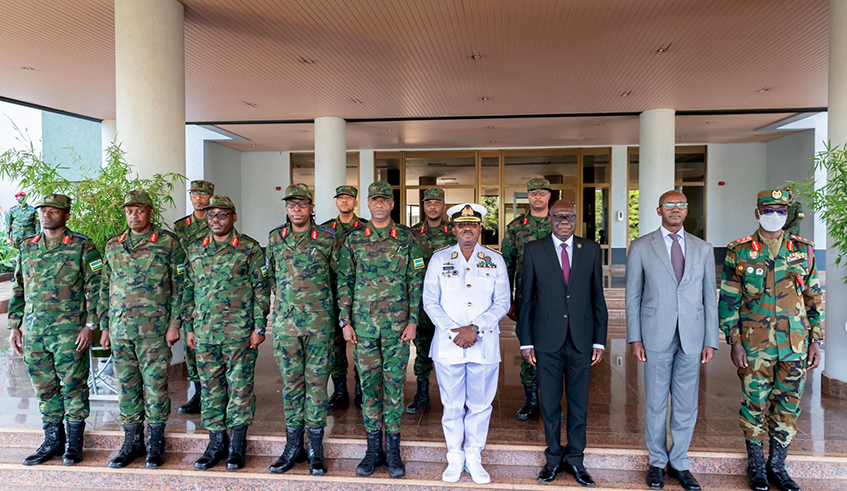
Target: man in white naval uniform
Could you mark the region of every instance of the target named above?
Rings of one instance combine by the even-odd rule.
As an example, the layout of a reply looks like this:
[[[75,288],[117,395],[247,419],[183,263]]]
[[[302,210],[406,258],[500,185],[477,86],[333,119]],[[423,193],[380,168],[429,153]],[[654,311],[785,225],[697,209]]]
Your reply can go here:
[[[476,204],[459,204],[448,209],[458,243],[435,252],[430,261],[424,281],[423,301],[424,309],[436,327],[430,351],[434,364],[443,407],[442,425],[446,441],[448,466],[441,478],[447,482],[458,482],[463,470],[467,470],[474,482],[482,484],[490,482],[490,477],[481,464],[481,453],[486,441],[493,401],[497,387],[500,361],[499,332],[498,323],[510,308],[510,286],[505,262],[500,254],[478,244],[485,208]]]

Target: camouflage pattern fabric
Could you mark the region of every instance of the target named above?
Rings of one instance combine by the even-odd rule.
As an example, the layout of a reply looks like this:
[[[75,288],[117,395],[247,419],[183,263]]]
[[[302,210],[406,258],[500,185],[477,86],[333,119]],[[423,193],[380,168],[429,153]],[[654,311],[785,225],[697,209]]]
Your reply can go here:
[[[354,349],[354,360],[360,374],[363,397],[363,416],[365,429],[369,433],[380,432],[384,428],[385,432],[391,434],[400,434],[400,423],[403,412],[405,373],[410,351],[410,342],[401,342],[399,333],[385,332],[378,338],[370,338],[358,337],[358,343]]]
[[[111,339],[115,377],[117,381],[120,421],[122,425],[128,425],[144,423],[153,424],[166,424],[171,408],[171,401],[168,395],[168,373],[172,355],[163,335],[159,337],[119,338]]]
[[[173,227],[174,233],[178,236],[183,247],[187,250],[188,245],[196,241],[201,241],[209,235],[208,222],[206,218],[197,219],[192,214],[181,219],[175,222]],[[195,351],[185,345],[185,355],[186,367],[188,374],[188,380],[191,382],[197,382],[200,380],[197,372]]]
[[[42,422],[46,423],[61,424],[64,418],[71,422],[82,422],[89,416],[89,389],[87,384],[90,367],[88,353],[76,351],[77,331],[67,331],[41,335],[28,334],[24,336],[24,361],[35,392],[38,399]]]
[[[823,318],[821,291],[814,256],[814,243],[803,238],[783,233],[778,251],[771,251],[758,233],[729,244],[724,266],[719,305],[720,326],[729,344],[740,342],[747,352],[748,368],[737,370],[742,383],[742,402],[740,414],[740,425],[748,440],[761,441],[769,434],[782,444],[789,444],[796,433],[796,420],[800,413],[799,401],[804,387],[806,359],[810,340],[822,338],[821,325]]]
[[[222,430],[243,425],[248,426],[252,425],[255,410],[254,381],[255,367],[258,350],[250,348],[249,340],[219,344],[197,344],[196,348],[198,369],[201,381],[201,427],[211,430]]]
[[[520,299],[523,258],[523,248],[528,242],[542,238],[553,232],[546,217],[535,217],[527,213],[518,216],[508,224],[505,236],[502,242],[501,253],[506,263],[510,285],[514,285],[513,303],[519,305]],[[520,371],[520,380],[523,385],[537,385],[537,368],[522,360]],[[519,334],[519,324],[516,322],[516,334]],[[546,189],[549,189],[549,182]]]
[[[40,233],[40,223],[37,211],[31,206],[27,204],[17,205],[10,208],[6,215],[6,236],[11,239],[16,244],[25,237]]]
[[[306,317],[312,317],[316,325],[324,328],[324,333],[305,336],[274,335],[274,353],[284,382],[283,393],[283,406],[285,414],[285,423],[287,427],[312,429],[325,427],[328,408],[327,386],[329,369],[330,332],[332,327],[329,323],[331,317],[326,313],[310,313]]]
[[[799,201],[793,200],[787,206],[788,212],[786,222],[782,229],[792,235],[798,235],[800,230],[800,224],[805,216],[802,205]]]

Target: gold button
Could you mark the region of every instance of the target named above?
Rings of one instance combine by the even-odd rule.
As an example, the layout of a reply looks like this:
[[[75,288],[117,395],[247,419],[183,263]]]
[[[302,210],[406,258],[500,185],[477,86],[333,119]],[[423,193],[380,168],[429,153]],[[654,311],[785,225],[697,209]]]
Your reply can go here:
[[[470,268],[466,268],[466,271],[470,271]]]
[[[467,287],[470,288],[471,288],[471,284],[467,284]]]
[[[472,302],[468,302],[468,305],[469,307],[472,306]]]

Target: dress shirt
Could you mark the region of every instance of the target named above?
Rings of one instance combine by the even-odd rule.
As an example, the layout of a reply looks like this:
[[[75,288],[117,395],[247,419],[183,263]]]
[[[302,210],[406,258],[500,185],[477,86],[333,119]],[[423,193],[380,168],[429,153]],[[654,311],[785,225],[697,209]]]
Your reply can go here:
[[[670,237],[671,232],[666,229],[662,226],[659,226],[661,230],[669,257],[671,257],[671,253],[672,245],[674,239]],[[685,235],[684,228],[680,228],[680,229],[677,233],[678,237],[678,241],[682,251],[683,257],[685,259]]]

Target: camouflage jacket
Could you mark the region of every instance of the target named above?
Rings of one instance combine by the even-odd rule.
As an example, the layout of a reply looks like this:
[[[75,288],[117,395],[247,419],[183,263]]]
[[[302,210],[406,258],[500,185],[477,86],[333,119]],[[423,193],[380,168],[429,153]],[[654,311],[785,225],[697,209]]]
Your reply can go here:
[[[341,241],[348,232],[356,228],[364,227],[368,223],[368,220],[360,218],[354,214],[352,220],[346,224],[338,220],[338,217],[333,218],[324,222],[320,225],[331,229],[335,234],[337,240]]]
[[[786,222],[782,229],[793,235],[798,235],[801,222],[805,216],[802,205],[799,201],[791,201],[786,209],[788,210]]]
[[[514,285],[513,303],[517,303],[520,295],[524,245],[530,241],[537,240],[551,234],[552,230],[546,217],[541,218],[532,216],[528,214],[521,214],[508,224],[501,248],[501,253],[506,263],[510,285]]]
[[[355,327],[357,337],[378,338],[382,329],[401,332],[408,323],[417,323],[421,300],[424,265],[422,253],[412,231],[408,227],[394,224],[393,219],[385,229],[378,229],[371,226],[355,229],[345,237],[338,254],[338,301],[340,321]]]
[[[186,250],[193,242],[202,240],[209,235],[208,222],[206,218],[198,219],[194,217],[192,212],[192,214],[182,218],[174,223],[173,230]]]
[[[187,247],[186,315],[184,325],[186,332],[194,332],[196,344],[221,344],[229,342],[243,342],[248,340],[253,328],[265,328],[269,309],[269,288],[264,253],[258,242],[246,235],[241,235],[234,229],[225,242],[216,242],[209,234],[201,241],[194,242]]]
[[[334,231],[322,225],[318,226],[313,222],[308,232],[296,233],[291,230],[290,224],[280,226],[270,232],[266,249],[268,276],[275,299],[272,317],[273,332],[293,336],[301,336],[315,334],[326,329],[335,329],[331,317],[325,323],[313,325],[311,313],[318,312],[334,317],[335,307],[335,274],[337,247]]]
[[[101,328],[111,331],[111,337],[123,339],[137,339],[151,337],[163,337],[168,327],[180,329],[185,278],[185,253],[176,235],[165,230],[153,228],[149,233],[139,237],[131,237],[129,230],[108,240],[105,249],[98,311],[101,317]]]
[[[40,233],[40,223],[37,211],[31,205],[25,204],[23,206],[16,205],[9,209],[6,215],[6,237],[17,240]]]
[[[457,243],[457,239],[453,233],[451,226],[443,221],[438,227],[428,227],[425,222],[419,222],[412,227],[422,251],[424,260],[427,264],[435,251]]]
[[[806,239],[784,233],[781,247],[773,261],[769,257],[767,247],[758,233],[729,243],[724,265],[719,304],[720,326],[729,344],[739,342],[758,349],[777,344],[775,330],[787,331],[791,349],[796,353],[806,352],[808,340],[822,338],[821,326],[824,316],[821,291],[814,255],[814,244]]]
[[[20,245],[20,261],[16,269],[9,309],[9,329],[19,329],[24,325],[29,335],[48,335],[76,331],[88,324],[96,323],[102,263],[101,257],[94,244],[88,237],[73,232],[66,228],[54,247],[47,249],[45,236],[41,234],[25,238]]]

